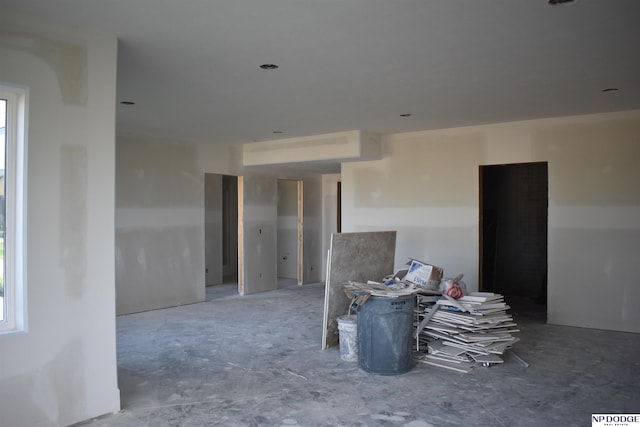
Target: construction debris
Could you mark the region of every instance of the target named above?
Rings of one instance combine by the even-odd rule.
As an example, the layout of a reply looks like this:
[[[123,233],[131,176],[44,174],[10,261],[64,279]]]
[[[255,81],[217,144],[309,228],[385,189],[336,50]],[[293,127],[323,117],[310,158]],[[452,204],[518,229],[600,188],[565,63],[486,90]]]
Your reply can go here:
[[[428,289],[437,290],[441,281],[443,274],[443,269],[439,267],[431,265],[415,259],[410,259],[408,263],[409,267],[406,275],[403,280],[406,282]]]
[[[505,362],[501,356],[519,340],[511,334],[519,331],[512,317],[506,312],[510,307],[506,304],[502,295],[488,292],[467,292],[466,284],[462,280],[462,274],[452,278],[443,279],[443,269],[414,259],[410,259],[407,268],[385,277],[380,281],[367,280],[367,282],[349,281],[343,284],[345,293],[351,300],[347,314],[351,313],[353,305],[362,305],[371,296],[397,297],[416,295],[416,319],[413,337],[415,341],[415,361],[459,372],[468,372],[476,366],[483,366],[487,367]],[[514,353],[510,353],[512,357],[525,368],[529,365]]]
[[[436,300],[431,296],[418,296],[418,319],[415,333],[416,343],[416,361],[460,372],[469,372],[474,366],[481,365],[486,367],[503,362],[501,355],[519,339],[510,334],[519,331],[511,316],[505,312],[510,308],[504,301],[504,297],[499,294],[480,292],[474,292],[456,299],[446,295]]]

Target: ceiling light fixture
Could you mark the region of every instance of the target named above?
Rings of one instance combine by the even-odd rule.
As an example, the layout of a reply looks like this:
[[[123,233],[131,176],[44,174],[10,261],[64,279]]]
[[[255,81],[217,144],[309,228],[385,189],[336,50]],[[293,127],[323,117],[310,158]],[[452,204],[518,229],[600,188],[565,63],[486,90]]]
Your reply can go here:
[[[405,114],[400,114],[400,117],[411,117],[411,114],[409,113],[403,113]]]
[[[131,101],[121,101],[120,104],[128,106],[135,105],[135,102]]]
[[[619,90],[619,88],[611,87],[613,88],[606,88],[602,90],[603,93],[610,92],[620,91]]]
[[[279,66],[275,64],[267,63],[260,65],[260,68],[266,70],[274,70],[279,68]]]
[[[282,134],[283,132],[284,131],[280,131],[276,130],[271,133],[276,134]]]

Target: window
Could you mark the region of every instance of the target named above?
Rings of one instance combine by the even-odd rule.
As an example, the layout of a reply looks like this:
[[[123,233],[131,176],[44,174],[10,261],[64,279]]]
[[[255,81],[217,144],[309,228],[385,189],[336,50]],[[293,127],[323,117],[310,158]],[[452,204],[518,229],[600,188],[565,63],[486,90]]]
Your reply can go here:
[[[26,194],[26,125],[27,89],[0,83],[0,332],[12,332],[25,330],[25,302],[26,286],[24,261],[26,212],[25,208]]]

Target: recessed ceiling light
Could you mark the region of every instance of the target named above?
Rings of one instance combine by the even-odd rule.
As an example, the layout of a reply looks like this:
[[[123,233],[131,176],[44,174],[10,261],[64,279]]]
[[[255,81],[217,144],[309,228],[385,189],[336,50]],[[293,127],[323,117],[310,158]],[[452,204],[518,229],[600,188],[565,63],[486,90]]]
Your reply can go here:
[[[279,68],[279,66],[275,64],[267,63],[260,65],[260,68],[266,70],[274,70]]]
[[[611,87],[613,88],[606,88],[602,90],[603,93],[610,92],[620,91],[619,90],[619,88]]]
[[[131,101],[121,101],[120,104],[129,106],[134,105],[135,105],[135,102]]]
[[[403,113],[405,114],[400,114],[400,117],[409,117],[412,115],[409,113]]]

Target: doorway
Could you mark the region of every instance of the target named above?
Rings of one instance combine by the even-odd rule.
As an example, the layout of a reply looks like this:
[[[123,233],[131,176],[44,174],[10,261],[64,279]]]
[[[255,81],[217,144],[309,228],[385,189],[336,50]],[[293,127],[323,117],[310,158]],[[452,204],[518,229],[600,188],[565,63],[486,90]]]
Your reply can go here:
[[[541,305],[546,305],[547,287],[547,246],[548,208],[548,166],[546,162],[480,166],[480,277],[479,289],[483,291],[494,292],[509,296],[525,297]]]
[[[205,286],[220,285],[224,283],[237,282],[238,268],[238,205],[237,201],[238,195],[237,177],[224,175],[206,173],[205,179]]]

